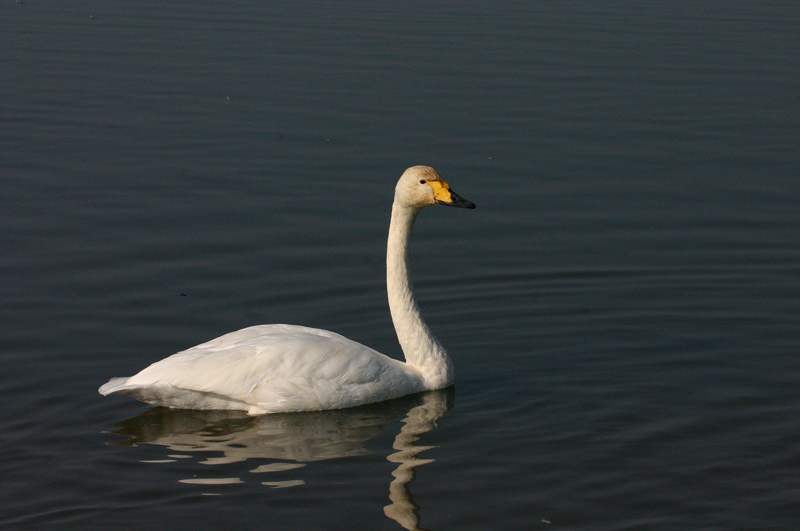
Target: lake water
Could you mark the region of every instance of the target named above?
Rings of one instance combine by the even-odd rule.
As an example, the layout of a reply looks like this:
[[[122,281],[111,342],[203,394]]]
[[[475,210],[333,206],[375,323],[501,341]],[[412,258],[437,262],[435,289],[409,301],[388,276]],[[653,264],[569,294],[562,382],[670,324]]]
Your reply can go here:
[[[323,529],[794,530],[800,523],[800,6],[783,2],[321,2],[27,1],[0,5],[0,210],[0,445],[0,529]],[[184,348],[251,324],[283,322],[330,329],[400,358],[385,299],[383,254],[394,183],[406,166],[432,164],[477,210],[432,208],[422,212],[415,228],[412,263],[420,307],[456,364],[455,388],[352,410],[262,417],[153,409],[126,397],[100,397],[97,387]]]

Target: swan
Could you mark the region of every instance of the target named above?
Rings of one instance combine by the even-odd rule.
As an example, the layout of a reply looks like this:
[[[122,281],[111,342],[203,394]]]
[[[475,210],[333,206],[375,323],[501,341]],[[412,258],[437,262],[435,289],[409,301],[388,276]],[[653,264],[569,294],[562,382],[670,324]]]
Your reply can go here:
[[[409,237],[416,217],[422,208],[436,204],[472,209],[476,206],[457,195],[432,167],[415,165],[404,172],[396,185],[387,244],[387,292],[391,316],[406,362],[396,360],[333,332],[301,326],[282,324],[257,325],[233,332],[172,355],[145,368],[134,376],[113,378],[99,388],[101,395],[118,394],[127,395],[152,405],[179,409],[242,410],[253,416],[274,413],[338,409],[391,399],[419,392],[446,388],[454,382],[453,365],[446,351],[430,331],[422,317],[414,297],[408,266]]]

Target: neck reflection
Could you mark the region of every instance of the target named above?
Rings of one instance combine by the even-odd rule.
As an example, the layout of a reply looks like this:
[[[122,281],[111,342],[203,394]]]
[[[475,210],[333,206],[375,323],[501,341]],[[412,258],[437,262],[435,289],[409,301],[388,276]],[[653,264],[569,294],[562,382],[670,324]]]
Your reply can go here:
[[[403,425],[394,442],[393,448],[398,451],[387,456],[387,460],[399,465],[392,473],[395,479],[390,483],[389,496],[392,503],[384,508],[384,513],[410,531],[421,531],[419,527],[419,506],[415,504],[409,486],[416,476],[416,467],[433,462],[435,459],[421,459],[417,455],[435,446],[414,446],[421,435],[438,427],[438,420],[449,410],[447,392],[432,392],[424,394],[423,403],[411,409],[403,421]]]

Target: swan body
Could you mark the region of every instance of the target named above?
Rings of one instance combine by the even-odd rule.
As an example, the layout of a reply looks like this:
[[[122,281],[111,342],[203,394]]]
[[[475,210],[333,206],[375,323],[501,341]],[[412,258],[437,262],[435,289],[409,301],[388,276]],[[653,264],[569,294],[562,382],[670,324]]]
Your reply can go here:
[[[232,332],[158,361],[131,377],[113,378],[98,389],[101,394],[124,394],[153,405],[184,409],[215,409],[244,410],[253,415],[272,413],[338,409],[391,399],[421,391],[445,388],[453,383],[454,376],[452,363],[445,350],[432,334],[422,318],[414,298],[408,267],[408,245],[411,229],[418,213],[424,207],[435,204],[471,208],[476,206],[456,195],[432,167],[416,166],[405,171],[396,185],[387,248],[387,291],[392,319],[406,362],[396,360],[333,332],[300,326],[281,324],[259,325]]]

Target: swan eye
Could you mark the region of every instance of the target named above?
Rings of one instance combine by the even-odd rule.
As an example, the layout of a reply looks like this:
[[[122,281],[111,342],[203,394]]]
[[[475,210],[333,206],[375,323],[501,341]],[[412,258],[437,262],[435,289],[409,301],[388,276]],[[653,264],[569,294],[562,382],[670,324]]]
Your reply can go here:
[[[425,184],[426,182],[427,181],[423,179],[419,181],[421,185],[422,184]]]

